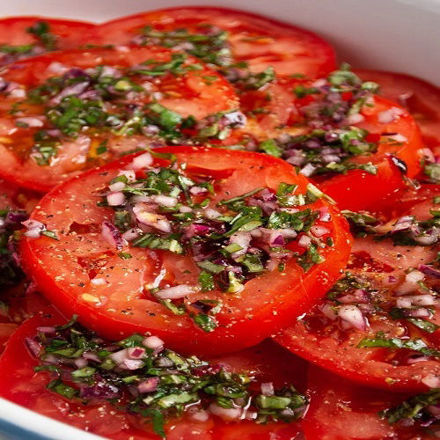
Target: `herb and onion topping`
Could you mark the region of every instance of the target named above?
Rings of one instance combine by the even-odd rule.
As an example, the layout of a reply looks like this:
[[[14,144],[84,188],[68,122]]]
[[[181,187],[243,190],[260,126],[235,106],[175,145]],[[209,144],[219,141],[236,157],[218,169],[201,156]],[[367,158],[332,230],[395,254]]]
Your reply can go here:
[[[0,80],[0,93],[19,98],[10,110],[17,128],[12,136],[19,141],[38,165],[46,166],[56,162],[66,143],[75,142],[79,155],[72,161],[80,165],[86,162],[97,164],[105,162],[113,157],[149,147],[157,147],[169,144],[197,144],[212,139],[224,139],[230,132],[231,128],[242,127],[245,122],[244,116],[237,110],[215,113],[199,121],[192,116],[184,117],[159,103],[167,95],[156,82],[164,77],[183,77],[189,72],[203,69],[201,64],[189,62],[186,53],[173,53],[169,61],[160,62],[153,59],[149,59],[137,65],[124,68],[105,65],[84,69],[49,65],[48,69],[63,73],[52,76],[39,86],[25,90],[17,84]],[[201,77],[207,84],[219,80],[219,76]],[[122,141],[133,136],[132,148],[124,147]],[[21,149],[14,147],[14,151],[19,154]]]
[[[191,256],[200,271],[198,284],[170,286],[160,275],[148,288],[149,293],[158,299],[174,313],[189,313],[197,325],[206,331],[212,331],[217,326],[213,315],[221,309],[221,303],[205,300],[191,303],[186,300],[193,292],[219,290],[229,294],[240,294],[246,282],[268,271],[283,270],[285,262],[293,256],[305,271],[324,260],[320,253],[321,249],[331,245],[331,230],[325,226],[330,214],[311,209],[306,206],[324,194],[310,184],[307,194],[300,194],[296,185],[281,183],[276,191],[262,187],[234,197],[218,200],[217,193],[220,181],[188,173],[185,164],[176,162],[170,167],[152,168],[153,158],[148,152],[134,158],[133,167],[138,170],[123,170],[109,184],[102,203],[114,209],[113,223],[105,222],[102,227],[103,235],[110,244],[122,252],[128,246],[167,251],[175,254]]]
[[[416,424],[423,428],[438,427],[440,422],[440,389],[432,389],[430,391],[410,397],[398,405],[380,412],[379,415],[391,424],[399,424],[402,426],[410,426]]]
[[[440,212],[435,209],[431,209],[429,218],[423,221],[419,220],[413,215],[405,215],[389,222],[384,223],[374,216],[366,211],[360,212],[354,212],[346,210],[342,212],[349,222],[352,230],[353,234],[359,237],[371,236],[376,240],[391,239],[394,245],[411,246],[433,246],[439,243],[440,235]]]
[[[292,91],[299,103],[298,108],[300,120],[297,126],[303,128],[306,133],[299,135],[280,134],[277,138],[265,140],[258,145],[260,150],[273,156],[282,158],[296,167],[303,175],[310,176],[336,173],[343,174],[352,169],[360,169],[372,174],[376,174],[377,169],[371,162],[359,163],[354,160],[358,156],[367,156],[376,153],[380,136],[370,135],[369,132],[356,126],[365,119],[360,110],[365,106],[370,105],[378,88],[377,84],[370,82],[362,82],[360,78],[350,71],[348,66],[342,66],[340,70],[332,72],[326,79],[319,79],[309,85],[298,83]]]
[[[191,32],[185,28],[166,31],[161,31],[153,29],[150,25],[140,29],[138,35],[132,39],[132,43],[143,46],[158,45],[177,51],[185,52],[200,59],[209,64],[221,67],[231,64],[232,57],[227,32],[215,26],[206,23],[198,25],[196,30]]]
[[[22,228],[22,222],[27,221],[28,215],[25,211],[21,210],[4,209],[0,211],[0,287],[10,286],[16,284],[24,276],[18,265],[13,242],[15,232]]]
[[[16,45],[0,44],[0,54],[2,54],[1,61],[4,63],[10,63],[20,59],[41,54],[48,51],[52,51],[57,49],[57,39],[56,35],[52,34],[49,23],[42,21],[38,21],[26,29],[26,32],[34,37],[37,41],[32,44]]]
[[[35,337],[26,339],[27,345],[34,356],[38,358],[40,365],[34,369],[38,372],[48,372],[53,378],[46,388],[64,397],[86,403],[90,400],[107,400],[117,407],[150,420],[156,434],[165,438],[165,423],[171,418],[187,414],[195,419],[205,420],[218,417],[230,422],[247,419],[256,423],[279,422],[289,423],[301,418],[308,404],[308,399],[289,384],[275,390],[273,383],[259,383],[257,378],[250,372],[235,372],[223,365],[203,361],[194,356],[186,357],[166,348],[163,341],[156,336],[135,334],[119,342],[106,342],[78,324],[74,317],[68,324],[56,327],[38,327]]]

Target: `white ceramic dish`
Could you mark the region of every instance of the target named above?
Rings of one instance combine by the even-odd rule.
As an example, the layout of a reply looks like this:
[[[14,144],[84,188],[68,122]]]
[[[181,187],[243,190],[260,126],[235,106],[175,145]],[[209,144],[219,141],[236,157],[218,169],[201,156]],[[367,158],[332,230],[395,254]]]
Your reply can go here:
[[[0,12],[1,16],[26,15],[37,15],[83,19],[93,21],[101,21],[150,9],[187,5],[205,5],[237,8],[263,14],[275,18],[315,31],[335,45],[340,59],[359,67],[396,71],[415,75],[440,85],[440,52],[437,45],[440,40],[440,0],[249,0],[245,1],[231,0],[207,0],[203,1],[179,0],[110,0],[16,0],[12,1],[0,0]],[[0,440],[91,440],[100,438],[39,415],[4,400],[0,398]]]

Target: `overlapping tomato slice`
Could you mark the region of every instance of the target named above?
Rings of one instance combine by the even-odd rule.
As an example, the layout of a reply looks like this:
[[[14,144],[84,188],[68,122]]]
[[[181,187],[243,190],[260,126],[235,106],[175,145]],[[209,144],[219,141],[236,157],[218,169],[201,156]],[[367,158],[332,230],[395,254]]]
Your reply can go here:
[[[438,87],[423,80],[412,76],[398,73],[368,70],[360,70],[356,69],[355,71],[362,79],[377,82],[380,86],[380,94],[386,98],[398,103],[408,109],[415,119],[421,130],[425,144],[430,147],[438,147],[440,142],[440,91]]]
[[[37,360],[31,355],[26,340],[34,338],[39,328],[63,324],[66,320],[54,309],[50,309],[44,317],[34,317],[23,324],[11,338],[4,353],[0,358],[0,396],[49,417],[62,421],[95,434],[118,440],[129,438],[138,440],[159,439],[158,435],[154,434],[151,423],[141,417],[119,410],[105,400],[95,398],[83,403],[80,399],[69,400],[47,389],[47,385],[52,375],[48,372],[35,373],[34,369],[38,364]],[[230,440],[235,439],[258,440],[271,440],[275,434],[279,440],[294,440],[300,432],[299,423],[270,423],[259,425],[252,421],[242,420],[238,422],[224,421],[219,417],[211,416],[203,421],[193,417],[190,412],[186,412],[180,417],[168,420],[165,429],[168,440]],[[245,372],[262,382],[272,382],[278,387],[293,383],[303,389],[305,382],[306,367],[303,361],[278,347],[273,343],[267,341],[257,346],[235,354],[212,358],[212,362],[220,364],[232,372]]]
[[[425,198],[427,192],[423,191],[419,201],[402,214],[381,226],[381,235],[355,239],[346,275],[327,295],[327,299],[321,302],[285,332],[278,340],[286,347],[314,363],[349,379],[371,386],[399,390],[422,390],[436,386],[440,373],[438,342],[439,305],[437,298],[439,273],[437,269],[438,241],[438,231],[435,200]]]
[[[85,169],[110,161],[130,151],[156,145],[159,133],[162,128],[172,137],[176,126],[186,117],[201,118],[213,113],[235,109],[238,104],[234,91],[223,78],[194,58],[185,55],[175,57],[171,51],[161,48],[145,47],[121,51],[114,49],[96,49],[56,53],[17,63],[7,67],[3,75],[5,86],[0,95],[0,152],[2,156],[0,175],[9,180],[30,188],[44,191]],[[158,123],[151,132],[146,132],[143,118],[148,112]]]
[[[94,24],[80,21],[27,16],[29,17],[14,17],[4,18],[0,20],[0,64],[7,64],[22,59],[41,54],[48,51],[74,49],[89,43],[88,33],[96,26]]]
[[[278,74],[302,74],[312,77],[318,77],[326,74],[335,67],[335,57],[333,49],[328,43],[309,31],[247,12],[229,9],[208,7],[183,7],[146,12],[114,20],[101,25],[97,28],[93,38],[99,44],[138,44],[142,45],[157,44],[172,47],[176,50],[185,50],[192,54],[221,67],[246,61],[252,71],[260,72],[271,66]]]
[[[403,419],[393,424],[389,423],[386,416],[381,416],[381,412],[401,404],[408,396],[404,394],[397,394],[365,388],[343,380],[335,375],[315,367],[309,369],[309,392],[312,397],[310,408],[302,425],[304,433],[307,439],[334,440],[377,440],[390,439],[409,440],[417,438],[424,439],[434,439],[436,429],[421,421],[422,426],[410,419]]]

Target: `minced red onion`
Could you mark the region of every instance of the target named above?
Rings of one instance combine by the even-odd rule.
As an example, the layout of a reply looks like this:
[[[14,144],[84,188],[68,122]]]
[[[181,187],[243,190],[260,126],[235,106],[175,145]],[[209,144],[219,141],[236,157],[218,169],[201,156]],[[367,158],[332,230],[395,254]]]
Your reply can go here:
[[[307,248],[311,245],[311,238],[306,235],[302,235],[298,241],[298,246],[302,247]]]
[[[154,336],[148,336],[142,342],[144,346],[157,352],[161,351],[163,349],[164,345],[164,341],[159,338],[160,337]]]
[[[58,75],[62,75],[67,72],[70,68],[59,62],[55,62],[55,61],[48,66],[46,70],[50,72]]]
[[[344,305],[339,308],[338,313],[338,317],[349,324],[356,329],[364,331],[367,327],[367,323],[366,319],[359,308],[354,305]]]
[[[94,361],[100,363],[101,363],[101,359],[94,353],[90,352],[84,352],[82,356],[84,358],[88,360]]]
[[[429,232],[425,233],[422,235],[414,237],[414,241],[415,241],[419,244],[426,246],[428,246],[434,244],[438,240],[440,231],[435,228],[434,228]]]
[[[88,361],[84,358],[77,358],[79,359],[75,359],[74,362],[75,366],[79,369],[86,367],[88,365]]]
[[[412,216],[403,216],[397,220],[393,227],[392,232],[396,232],[409,229],[413,224],[414,222],[414,217]]]
[[[107,202],[109,206],[120,206],[124,204],[125,202],[125,197],[123,193],[119,191],[115,192],[113,192],[107,195],[106,198]]]
[[[334,307],[327,303],[324,304],[318,307],[321,312],[329,319],[333,321],[334,320],[337,318],[337,314],[334,308]]]
[[[54,334],[56,331],[55,327],[51,326],[41,326],[36,328],[37,332],[47,334]]]
[[[111,192],[118,192],[124,189],[126,185],[123,181],[118,181],[109,185],[109,188]]]
[[[122,368],[124,368],[130,370],[136,370],[140,368],[144,365],[144,362],[142,360],[124,359],[124,362],[123,360],[122,365],[118,365]]]
[[[404,136],[401,134],[398,133],[396,134],[388,137],[391,139],[396,142],[400,143],[404,143],[408,141],[408,139]]]
[[[145,355],[146,351],[144,348],[140,347],[130,347],[132,348],[128,348],[127,354],[130,359],[142,359],[144,356]]]
[[[310,163],[307,163],[299,172],[299,173],[307,177],[311,176],[314,172],[316,169],[316,167]]]
[[[190,191],[191,194],[196,195],[206,193],[208,191],[207,188],[196,186],[192,186],[189,191]]]
[[[111,223],[107,221],[103,221],[101,226],[102,230],[101,233],[103,238],[112,246],[119,250],[121,249],[128,244],[123,238],[119,230]]]
[[[38,342],[33,339],[29,337],[27,337],[26,339],[25,337],[25,342],[28,348],[32,354],[33,356],[37,357],[40,355],[42,348],[42,347]]]
[[[322,226],[312,226],[310,229],[311,233],[316,237],[321,237],[329,233],[330,231],[326,228]]]
[[[132,170],[121,170],[120,172],[119,170],[118,176],[125,176],[128,182],[130,183],[135,181],[136,179],[136,175],[134,171]]]
[[[423,155],[424,160],[425,160],[430,163],[434,163],[436,161],[435,158],[434,154],[432,150],[428,148],[423,148],[418,150],[418,152],[422,155]]]
[[[40,119],[42,118],[34,117],[22,117],[16,119],[15,122],[18,123],[27,125],[29,127],[42,127],[44,126],[44,122]]]
[[[146,380],[140,383],[137,387],[138,391],[141,393],[150,393],[156,391],[158,385],[160,381],[160,377],[151,377]]]
[[[46,226],[42,223],[38,221],[30,219],[28,220],[24,221],[23,220],[22,225],[26,227],[27,231],[23,234],[27,237],[32,238],[38,238],[41,236],[41,232],[45,231],[46,230]]]
[[[363,115],[359,113],[355,113],[355,114],[350,115],[345,119],[346,124],[351,125],[352,125],[363,122],[365,118],[364,117]]]
[[[422,378],[421,381],[424,384],[430,388],[440,388],[440,377],[432,374],[428,374],[428,375]]]
[[[209,419],[209,415],[207,411],[200,409],[201,410],[194,411],[190,411],[190,417],[194,420],[200,422],[205,422]]]
[[[144,153],[134,158],[130,166],[135,170],[140,169],[146,168],[153,164],[153,158],[151,154],[149,153]]]
[[[417,270],[410,271],[405,277],[405,281],[397,287],[395,291],[398,296],[413,292],[418,289],[418,283],[423,280],[425,276],[422,272]]]
[[[244,232],[238,232],[234,234],[230,237],[229,243],[238,245],[242,248],[241,249],[231,254],[232,258],[236,258],[242,255],[246,254],[247,251],[249,247],[251,239],[251,234],[250,232],[246,232],[242,231]]]
[[[167,207],[172,207],[176,206],[178,201],[177,198],[163,195],[154,195],[150,197],[153,201],[159,205]]]
[[[118,365],[122,364],[125,359],[127,359],[128,356],[127,349],[123,349],[110,354],[110,356],[109,357]]]
[[[123,239],[127,240],[128,242],[133,240],[137,238],[140,234],[140,232],[138,229],[134,228],[131,228],[122,234]]]
[[[378,118],[378,122],[386,124],[389,123],[394,122],[397,118],[399,115],[403,114],[403,110],[399,108],[395,107],[390,108],[390,109],[380,112],[377,117]]]
[[[440,278],[440,270],[436,269],[433,267],[429,265],[420,264],[418,268],[420,272],[424,273],[424,274],[434,278]]]
[[[403,297],[399,297],[396,303],[400,300],[406,300],[411,302],[411,305],[422,306],[430,306],[435,304],[436,302],[434,296],[433,296],[429,294],[424,294],[420,295],[408,296]]]
[[[89,81],[82,81],[84,82],[79,82],[67,87],[61,91],[58,95],[51,99],[51,104],[59,104],[65,97],[74,95],[78,95],[82,93],[88,88],[90,84]]]
[[[138,202],[133,208],[133,213],[135,214],[136,218],[139,222],[152,227],[161,231],[167,233],[171,232],[171,224],[165,216],[151,212],[146,210],[146,206]]]
[[[163,289],[155,293],[155,297],[156,296],[162,299],[179,299],[184,297],[192,293],[194,293],[195,289],[193,286],[182,284],[183,285],[179,285]]]
[[[407,311],[406,316],[412,317],[415,318],[426,318],[430,317],[431,313],[430,312],[427,308],[420,307],[415,309],[409,310]]]
[[[204,210],[204,216],[209,219],[212,220],[214,220],[223,214],[216,210],[211,208],[208,208]]]
[[[429,357],[422,355],[417,354],[415,355],[409,356],[407,360],[406,361],[407,364],[410,365],[420,362],[423,362],[429,360]]]
[[[232,420],[236,420],[240,419],[242,413],[242,409],[240,408],[224,408],[220,406],[215,403],[211,403],[208,408],[211,413],[219,417],[224,420],[228,421]]]
[[[261,389],[261,393],[266,396],[273,396],[274,394],[274,386],[272,382],[268,382],[266,383],[262,383],[260,387]]]

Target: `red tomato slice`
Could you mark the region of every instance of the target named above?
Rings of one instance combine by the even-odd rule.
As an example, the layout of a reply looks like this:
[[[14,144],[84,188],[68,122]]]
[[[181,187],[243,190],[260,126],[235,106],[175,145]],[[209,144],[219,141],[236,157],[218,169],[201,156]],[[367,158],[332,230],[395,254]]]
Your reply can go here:
[[[355,125],[370,132],[371,136],[387,133],[397,133],[402,135],[406,140],[402,142],[395,142],[386,137],[379,139],[377,152],[370,156],[357,156],[352,161],[356,163],[365,163],[370,162],[377,167],[376,175],[360,170],[350,170],[344,175],[337,175],[329,179],[321,181],[320,188],[340,204],[341,208],[355,210],[374,208],[376,202],[391,194],[397,189],[405,186],[405,177],[411,178],[416,176],[420,169],[422,143],[418,127],[410,114],[402,109],[402,114],[392,122],[384,123],[379,122],[380,114],[392,108],[400,108],[391,102],[376,96],[374,107],[363,107],[361,113],[365,118],[363,122]],[[406,173],[401,170],[395,161],[396,157],[406,165]]]
[[[422,346],[436,350],[440,339],[440,332],[431,324],[440,324],[439,305],[433,294],[438,288],[438,278],[435,271],[435,261],[439,248],[438,244],[427,246],[409,246],[393,243],[391,239],[377,241],[368,237],[355,239],[350,260],[347,268],[350,274],[356,278],[356,284],[346,283],[332,290],[329,299],[322,301],[300,320],[287,330],[277,339],[282,345],[308,360],[345,378],[370,386],[399,390],[423,390],[432,386],[432,378],[440,377],[440,363],[437,355],[429,355],[428,351],[413,349],[415,345],[387,348],[383,344],[359,347],[364,341],[411,341],[415,341]],[[431,200],[422,201],[412,207],[401,220],[414,216],[421,222],[431,217],[429,209],[436,209]],[[389,231],[397,220],[385,225]]]
[[[250,134],[254,144],[248,148],[268,151],[264,147],[264,140],[270,139],[275,142],[279,149],[278,155],[299,168],[303,169],[308,165],[318,167],[313,156],[308,160],[311,151],[303,145],[305,141],[294,141],[301,136],[310,135],[320,128],[336,131],[349,127],[367,130],[366,141],[376,146],[375,151],[352,156],[346,160],[357,165],[370,163],[376,167],[375,174],[359,169],[351,169],[340,174],[329,172],[310,175],[311,180],[339,204],[341,208],[355,210],[374,208],[376,203],[399,188],[405,187],[405,177],[415,177],[421,169],[420,163],[423,156],[421,136],[415,120],[407,111],[398,105],[381,97],[372,95],[372,100],[361,107],[359,114],[355,114],[356,119],[350,122],[350,115],[339,121],[326,121],[325,111],[331,111],[331,106],[327,103],[324,108],[320,109],[327,99],[344,99],[344,93],[329,93],[307,93],[313,89],[329,87],[329,80],[306,81],[289,78],[279,78],[260,90],[240,92],[241,108],[248,117],[248,124],[233,135],[239,137],[240,132],[245,137]],[[316,151],[330,150],[330,156],[338,155],[336,144],[328,148],[328,143],[320,140]],[[321,110],[325,115],[310,118],[307,113]],[[294,91],[299,88],[304,91],[304,96],[295,96]],[[292,153],[304,154],[299,166],[296,161],[298,157]],[[336,100],[335,108],[342,103]],[[405,162],[399,170],[400,161]],[[247,143],[235,139],[236,143]]]
[[[392,439],[407,440],[436,438],[430,436],[422,430],[411,426],[390,425],[386,420],[381,419],[378,413],[401,403],[408,396],[364,388],[348,382],[328,372],[315,368],[310,368],[309,377],[309,387],[312,398],[307,415],[302,424],[306,438],[312,440],[375,440]]]
[[[246,282],[244,289],[239,295],[226,295],[216,289],[201,297],[221,300],[224,306],[216,316],[220,327],[208,334],[195,327],[188,315],[175,315],[143,293],[143,286],[154,281],[162,268],[166,269],[171,284],[196,284],[200,272],[192,259],[165,251],[151,251],[129,246],[131,259],[121,259],[100,233],[102,220],[113,218],[113,211],[96,205],[96,190],[100,191],[122,169],[130,164],[134,157],[126,157],[120,161],[87,173],[58,187],[42,200],[32,215],[33,220],[41,221],[58,234],[59,241],[42,237],[38,239],[23,239],[21,248],[23,265],[48,298],[67,315],[78,314],[85,325],[110,338],[119,339],[123,334],[151,331],[163,338],[172,346],[204,353],[233,351],[257,343],[290,321],[292,316],[300,314],[327,290],[337,278],[348,257],[350,240],[345,221],[336,210],[321,198],[307,208],[328,210],[331,219],[317,220],[315,224],[325,226],[335,245],[325,247],[321,252],[326,261],[314,265],[306,274],[293,257],[286,260],[285,275],[281,275],[277,268],[266,272]],[[276,190],[281,182],[299,184],[298,191],[303,193],[307,185],[306,178],[296,175],[291,166],[269,156],[253,153],[204,148],[176,147],[159,151],[174,153],[179,161],[187,163],[187,170],[193,169],[202,176],[217,176],[221,178],[216,199],[235,197],[262,186]],[[92,282],[93,277],[106,279],[105,285]]]
[[[208,7],[183,7],[152,11],[121,18],[102,24],[96,29],[94,40],[99,44],[114,44],[143,43],[141,30],[149,25],[153,31],[168,32],[185,29],[191,34],[211,35],[217,33],[218,29],[228,32],[227,42],[232,54],[232,63],[246,61],[253,72],[261,72],[271,65],[278,74],[289,74],[300,73],[312,77],[318,77],[326,74],[335,68],[335,56],[333,48],[326,42],[316,35],[308,31],[264,17],[241,11],[229,9]],[[188,50],[187,45],[181,44],[181,50]]]
[[[14,61],[43,53],[49,50],[63,50],[75,48],[89,42],[88,34],[95,26],[94,24],[85,22],[70,20],[53,19],[44,17],[13,17],[5,18],[0,20],[0,64],[9,63]],[[48,29],[41,29],[47,36],[47,31],[50,35],[49,49],[38,36],[38,28],[39,24]],[[28,28],[35,28],[35,32],[29,31]],[[34,47],[24,47],[22,46],[33,45]]]
[[[124,440],[128,438],[135,440],[159,439],[152,431],[151,426],[135,416],[120,411],[105,401],[91,401],[87,404],[71,401],[47,390],[46,386],[50,379],[49,373],[35,373],[34,368],[38,363],[30,353],[24,339],[35,336],[37,327],[55,325],[66,322],[53,308],[50,316],[31,318],[19,328],[10,340],[4,353],[0,359],[0,396],[42,414],[96,434],[117,440]],[[275,437],[280,440],[291,440],[299,437],[299,427],[297,423],[269,423],[261,426],[247,420],[236,423],[227,423],[216,417],[211,417],[206,421],[198,421],[193,419],[190,414],[185,414],[180,418],[172,420],[166,425],[167,440],[234,440],[239,438],[243,440],[270,440]],[[250,372],[260,381],[273,381],[276,387],[294,383],[300,385],[305,383],[306,366],[304,362],[267,340],[260,345],[238,353],[213,359],[233,371]]]
[[[415,119],[420,127],[425,144],[431,148],[439,146],[440,142],[440,89],[437,87],[421,79],[408,75],[390,72],[363,70],[356,69],[355,71],[363,80],[376,82],[381,86],[380,93],[385,97],[398,103],[408,109]]]
[[[4,80],[22,93],[6,92],[0,95],[0,153],[2,157],[0,175],[6,179],[32,189],[47,191],[58,183],[88,168],[107,162],[131,151],[155,144],[155,136],[146,134],[142,131],[129,136],[126,132],[127,126],[123,125],[124,132],[112,131],[111,127],[84,122],[81,129],[72,134],[59,131],[68,129],[69,124],[77,124],[78,118],[71,119],[79,107],[63,110],[54,110],[54,105],[65,97],[79,94],[74,88],[79,86],[83,92],[96,93],[97,86],[84,70],[104,66],[108,67],[105,77],[117,78],[121,70],[136,66],[145,61],[167,65],[173,55],[168,49],[149,47],[126,50],[94,49],[86,51],[73,51],[51,54],[20,62],[8,67],[3,76]],[[87,98],[79,93],[83,105],[102,100],[105,118],[127,112],[128,124],[136,124],[139,117],[131,112],[155,101],[167,110],[177,113],[182,118],[192,116],[198,119],[213,113],[234,109],[238,106],[238,101],[232,88],[222,77],[193,58],[188,57],[183,61],[184,74],[180,75],[167,70],[155,76],[136,74],[130,77],[133,84],[142,89],[137,92],[124,92],[117,98],[96,97]],[[32,103],[27,100],[26,93],[51,81],[68,80],[73,76],[83,78],[80,82],[66,86],[46,104]],[[64,120],[55,125],[47,120],[45,113],[57,114],[62,113]],[[35,137],[43,133],[46,137],[50,135],[49,144],[39,144]],[[56,149],[45,160],[41,148]],[[95,110],[86,109],[86,113],[93,119]],[[122,81],[120,87],[131,87],[126,81]],[[11,108],[17,110],[16,105],[21,109],[10,114]],[[102,142],[107,142],[102,152]],[[84,90],[88,83],[91,90]]]

